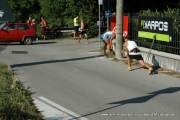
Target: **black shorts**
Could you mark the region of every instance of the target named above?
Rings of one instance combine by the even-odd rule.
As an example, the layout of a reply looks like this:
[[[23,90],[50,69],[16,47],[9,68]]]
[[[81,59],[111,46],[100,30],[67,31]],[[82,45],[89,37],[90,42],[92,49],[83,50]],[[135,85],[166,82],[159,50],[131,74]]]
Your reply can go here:
[[[129,55],[128,53],[128,56],[132,59],[136,59],[137,61],[142,60],[143,60],[143,58],[141,54],[137,55]]]
[[[74,31],[78,32],[79,30],[79,26],[74,26]]]

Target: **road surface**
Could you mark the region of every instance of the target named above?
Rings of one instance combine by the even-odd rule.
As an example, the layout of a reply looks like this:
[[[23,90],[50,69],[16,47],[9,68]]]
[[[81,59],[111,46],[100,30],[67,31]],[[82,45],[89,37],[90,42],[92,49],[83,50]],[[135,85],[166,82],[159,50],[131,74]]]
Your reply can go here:
[[[180,79],[163,74],[156,74],[148,75],[148,70],[140,67],[133,66],[133,71],[126,71],[127,65],[121,62],[116,62],[112,61],[112,58],[105,58],[98,52],[91,52],[99,49],[99,43],[98,39],[90,39],[91,44],[86,45],[84,40],[82,40],[81,44],[76,44],[74,40],[57,40],[37,41],[30,45],[21,45],[18,43],[4,44],[0,43],[0,62],[5,62],[10,65],[13,71],[23,83],[25,87],[30,86],[34,100],[39,109],[45,117],[46,120],[71,120],[75,119],[82,120],[178,120],[180,117]]]

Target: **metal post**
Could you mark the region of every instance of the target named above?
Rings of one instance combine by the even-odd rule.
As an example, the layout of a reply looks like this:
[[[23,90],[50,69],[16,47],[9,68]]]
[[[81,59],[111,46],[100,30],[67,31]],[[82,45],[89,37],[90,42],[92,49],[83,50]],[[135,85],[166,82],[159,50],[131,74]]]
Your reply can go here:
[[[101,43],[100,38],[101,34],[101,30],[100,23],[101,25],[100,16],[100,0],[99,1],[99,46],[101,49]]]
[[[107,31],[109,31],[109,17],[107,17]],[[108,1],[108,10],[107,10],[109,14],[109,0]]]
[[[109,17],[107,17],[107,31],[109,31]]]
[[[146,60],[147,64],[151,53],[151,50],[153,46],[156,39],[156,33],[153,37],[153,40],[149,49],[149,52],[147,56]]]

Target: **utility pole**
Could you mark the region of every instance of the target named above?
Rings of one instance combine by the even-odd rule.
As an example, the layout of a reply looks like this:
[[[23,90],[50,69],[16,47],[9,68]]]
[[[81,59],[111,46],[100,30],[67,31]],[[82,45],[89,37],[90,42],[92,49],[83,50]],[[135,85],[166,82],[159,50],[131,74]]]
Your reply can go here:
[[[123,28],[122,30],[123,26],[123,0],[116,0],[116,58],[118,59],[122,59],[122,55],[119,53],[122,51],[123,47]]]
[[[107,31],[109,31],[109,17],[107,17]],[[109,0],[108,1],[108,11],[107,9],[108,13],[110,11],[109,8]]]
[[[101,49],[101,42],[100,38],[101,34],[101,25],[100,12],[101,7],[100,7],[103,3],[103,1],[102,0],[98,0],[99,10],[99,46]]]

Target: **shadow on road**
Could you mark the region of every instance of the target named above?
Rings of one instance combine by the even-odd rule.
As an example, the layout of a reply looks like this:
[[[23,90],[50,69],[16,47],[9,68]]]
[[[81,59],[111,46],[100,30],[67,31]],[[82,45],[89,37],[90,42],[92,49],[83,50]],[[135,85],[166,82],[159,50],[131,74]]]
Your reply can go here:
[[[58,42],[46,41],[39,41],[41,40],[33,42],[32,43],[31,45],[46,44],[53,44]],[[23,45],[19,43],[21,42],[1,42],[0,45],[1,46],[16,45],[20,45],[21,46]]]
[[[47,61],[35,62],[27,63],[17,64],[11,65],[11,68],[19,67],[28,66],[39,65],[44,64],[55,63],[62,62],[75,61],[81,60],[95,58],[103,56],[101,55],[97,55],[93,56],[84,57],[76,58],[69,59],[57,60]]]
[[[109,103],[106,105],[117,105],[115,106],[114,106],[104,109],[97,111],[96,111],[89,113],[86,114],[78,117],[74,117],[73,119],[68,119],[70,120],[77,119],[88,116],[98,113],[111,109],[124,105],[128,104],[143,103],[147,102],[148,101],[154,97],[161,94],[169,94],[174,93],[180,91],[180,87],[171,87],[169,88],[168,88],[157,91],[149,93],[148,94],[150,95],[134,98],[125,100],[114,102]]]

